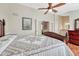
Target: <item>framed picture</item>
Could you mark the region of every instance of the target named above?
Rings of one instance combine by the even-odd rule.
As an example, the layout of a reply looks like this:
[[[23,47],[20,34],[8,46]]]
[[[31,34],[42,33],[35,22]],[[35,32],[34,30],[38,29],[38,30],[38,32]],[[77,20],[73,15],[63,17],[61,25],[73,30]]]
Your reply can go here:
[[[22,17],[22,30],[32,30],[32,18]]]

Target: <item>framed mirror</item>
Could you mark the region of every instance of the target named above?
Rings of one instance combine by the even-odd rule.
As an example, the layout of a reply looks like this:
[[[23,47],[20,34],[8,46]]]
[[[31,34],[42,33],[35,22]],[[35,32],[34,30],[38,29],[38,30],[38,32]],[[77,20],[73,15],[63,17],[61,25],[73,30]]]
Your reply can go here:
[[[75,19],[75,28],[74,26],[75,30],[79,30],[79,18],[77,19]]]

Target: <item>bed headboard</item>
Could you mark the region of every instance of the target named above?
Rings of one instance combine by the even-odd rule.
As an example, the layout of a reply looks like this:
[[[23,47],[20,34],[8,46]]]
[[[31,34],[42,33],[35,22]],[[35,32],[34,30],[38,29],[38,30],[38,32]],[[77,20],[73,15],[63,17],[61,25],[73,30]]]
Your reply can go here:
[[[4,20],[0,20],[0,37],[4,36],[5,34],[5,20],[3,19]]]

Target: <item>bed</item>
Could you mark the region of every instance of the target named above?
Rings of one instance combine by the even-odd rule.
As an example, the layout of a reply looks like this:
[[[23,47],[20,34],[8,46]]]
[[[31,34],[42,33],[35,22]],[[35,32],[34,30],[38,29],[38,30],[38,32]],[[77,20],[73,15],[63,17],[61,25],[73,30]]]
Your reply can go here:
[[[7,35],[5,36],[0,38],[0,55],[12,42],[13,41],[14,41],[17,36],[15,35]]]
[[[67,45],[63,42],[54,38],[52,38],[45,36],[41,35],[43,36],[31,36],[33,35],[26,36],[22,36],[14,35],[16,36],[10,35],[9,36],[10,40],[8,40],[9,42],[9,44],[7,43],[6,47],[3,46],[5,49],[1,52],[0,53],[1,56],[74,56],[74,55]]]

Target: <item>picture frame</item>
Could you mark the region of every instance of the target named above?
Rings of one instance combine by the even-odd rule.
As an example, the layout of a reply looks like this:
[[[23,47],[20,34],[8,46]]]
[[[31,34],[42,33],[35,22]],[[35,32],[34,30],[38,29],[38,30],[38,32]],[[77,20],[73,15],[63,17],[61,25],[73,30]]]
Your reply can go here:
[[[32,18],[22,17],[22,30],[32,30]]]

